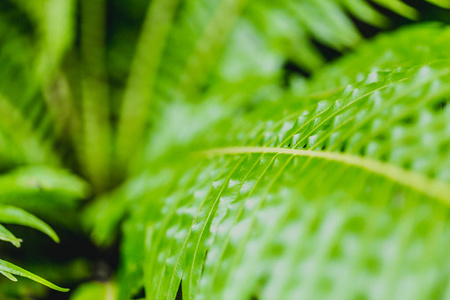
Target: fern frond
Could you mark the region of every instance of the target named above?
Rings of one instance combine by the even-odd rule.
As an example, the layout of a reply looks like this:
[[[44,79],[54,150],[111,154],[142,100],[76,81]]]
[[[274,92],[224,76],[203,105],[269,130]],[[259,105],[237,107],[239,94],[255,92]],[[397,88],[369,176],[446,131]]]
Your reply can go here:
[[[207,74],[211,71],[211,64],[219,57],[220,51],[224,44],[226,38],[232,28],[235,20],[240,14],[246,1],[238,0],[231,1],[207,1],[185,2],[179,14],[179,18],[173,25],[173,29],[168,37],[167,46],[162,58],[164,64],[160,71],[161,77],[159,81],[159,85],[156,89],[157,95],[163,99],[171,99],[179,97],[188,97],[187,100],[195,100],[189,98],[188,95],[192,96],[191,92],[185,89],[199,89],[206,79]],[[187,81],[192,80],[192,85]]]
[[[446,233],[449,179],[447,172],[449,157],[443,149],[448,145],[448,110],[444,104],[450,92],[447,84],[450,74],[448,59],[423,66],[388,72],[372,73],[359,83],[349,86],[342,92],[307,109],[292,98],[292,105],[298,109],[276,115],[277,103],[258,108],[254,114],[230,126],[232,140],[220,142],[226,145],[245,145],[253,148],[234,148],[215,151],[219,157],[184,164],[184,168],[192,169],[174,182],[167,194],[148,193],[150,198],[162,197],[164,204],[159,221],[153,226],[147,214],[155,207],[149,204],[147,212],[134,211],[136,225],[145,230],[140,237],[128,238],[145,250],[146,267],[144,271],[146,293],[157,299],[174,297],[182,280],[183,298],[247,299],[253,296],[264,299],[285,298],[302,295],[307,298],[322,298],[333,293],[346,298],[358,295],[370,296],[376,282],[367,275],[378,278],[381,293],[388,298],[402,292],[400,282],[405,279],[404,274],[413,274],[419,283],[422,274],[436,270],[436,278],[417,288],[410,296],[419,299],[442,294],[446,271],[438,266],[446,255],[440,249],[449,242]],[[382,249],[391,240],[392,256],[384,256]],[[334,267],[344,270],[345,278],[340,278],[332,271]],[[413,235],[421,225],[426,223],[426,233]],[[361,278],[360,284],[353,286],[346,285],[356,277]],[[408,260],[399,260],[400,253],[412,253]],[[375,214],[368,219],[360,219],[370,211]],[[374,259],[377,265],[375,269],[368,265]],[[425,137],[429,142],[425,144],[421,142]],[[298,239],[287,238],[298,235]]]

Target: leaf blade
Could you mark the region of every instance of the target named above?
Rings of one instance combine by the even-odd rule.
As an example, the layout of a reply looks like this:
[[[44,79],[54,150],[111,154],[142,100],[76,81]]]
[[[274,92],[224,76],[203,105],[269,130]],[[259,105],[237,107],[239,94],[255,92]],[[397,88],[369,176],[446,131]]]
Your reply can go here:
[[[7,277],[12,280],[14,280],[10,278],[14,278],[11,274],[28,278],[34,281],[46,286],[50,288],[61,292],[65,292],[69,291],[69,289],[60,287],[36,275],[26,270],[6,261],[0,259],[0,269],[2,272],[2,274],[9,273],[9,276],[5,275]]]
[[[54,240],[55,242],[59,243],[59,238],[55,231],[48,225],[44,222],[33,215],[19,208],[12,206],[0,205],[0,222],[12,224],[22,225],[33,228],[40,231],[44,233]]]

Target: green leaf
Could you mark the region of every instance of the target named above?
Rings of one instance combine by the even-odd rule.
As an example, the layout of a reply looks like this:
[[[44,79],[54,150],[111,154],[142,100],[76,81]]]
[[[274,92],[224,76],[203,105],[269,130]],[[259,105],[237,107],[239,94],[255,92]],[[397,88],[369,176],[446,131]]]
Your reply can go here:
[[[11,274],[28,278],[34,281],[46,286],[50,288],[61,292],[66,292],[70,290],[68,289],[59,287],[48,281],[36,275],[17,266],[13,264],[3,260],[0,260],[0,269],[1,273],[11,280],[16,281],[15,277],[11,275]]]
[[[11,206],[0,205],[0,222],[4,223],[21,225],[33,228],[42,232],[52,238],[55,242],[59,243],[59,238],[50,226],[31,214],[17,207]]]
[[[3,226],[0,223],[0,240],[3,240],[9,242],[18,248],[20,247],[20,244],[22,240],[17,238],[8,230]]]

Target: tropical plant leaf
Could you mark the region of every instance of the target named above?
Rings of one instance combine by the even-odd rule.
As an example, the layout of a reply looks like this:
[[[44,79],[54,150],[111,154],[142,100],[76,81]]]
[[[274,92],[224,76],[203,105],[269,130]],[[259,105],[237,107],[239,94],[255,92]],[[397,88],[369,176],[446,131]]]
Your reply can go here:
[[[0,269],[1,273],[9,279],[14,281],[18,281],[17,280],[13,275],[15,275],[25,277],[37,282],[50,288],[58,291],[65,292],[69,291],[69,289],[59,287],[48,281],[36,275],[17,266],[13,264],[3,260],[0,260]]]

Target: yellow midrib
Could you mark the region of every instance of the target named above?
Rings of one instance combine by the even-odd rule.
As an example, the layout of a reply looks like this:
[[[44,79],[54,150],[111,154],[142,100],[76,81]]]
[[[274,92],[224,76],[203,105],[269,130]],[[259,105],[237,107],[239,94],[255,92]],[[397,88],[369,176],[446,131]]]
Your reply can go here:
[[[208,156],[241,154],[264,153],[268,153],[299,156],[325,159],[350,165],[390,179],[399,184],[405,186],[423,194],[436,199],[447,205],[450,205],[450,186],[443,182],[429,178],[419,173],[409,170],[407,170],[392,164],[356,155],[337,152],[308,150],[271,147],[250,147],[235,147],[217,148],[199,152],[201,154]]]

